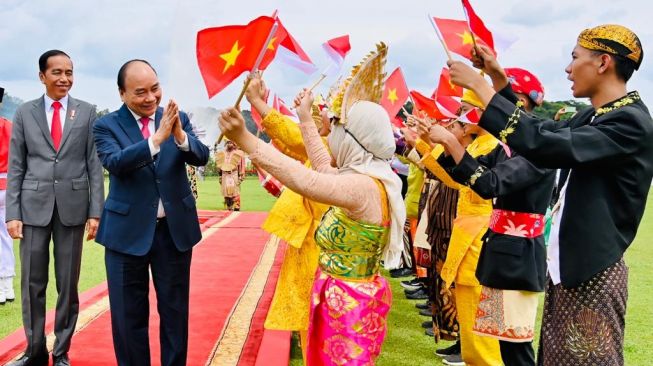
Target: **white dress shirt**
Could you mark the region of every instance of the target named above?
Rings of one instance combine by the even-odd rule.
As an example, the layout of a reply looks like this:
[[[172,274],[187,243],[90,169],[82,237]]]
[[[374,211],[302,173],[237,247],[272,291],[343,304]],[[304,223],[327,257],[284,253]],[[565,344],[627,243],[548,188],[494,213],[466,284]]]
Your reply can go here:
[[[558,200],[554,206],[551,220],[551,230],[549,240],[549,245],[547,249],[547,261],[548,271],[554,285],[561,284],[560,262],[559,239],[561,219],[565,204],[566,199],[566,191],[571,174],[571,170],[565,182],[561,188]]]
[[[148,146],[153,159],[160,151],[160,146],[155,146],[152,138],[155,133],[156,129],[155,122],[155,114],[148,117],[150,121],[147,127],[149,131]],[[175,140],[178,148],[183,151],[189,151],[189,145],[187,136],[184,131],[184,141],[180,144]],[[159,201],[157,212],[157,218],[162,218],[166,216],[161,199]],[[142,131],[143,125],[140,120],[142,117],[133,112],[131,109],[129,109],[136,121],[140,132],[141,129]]]
[[[54,109],[51,103],[56,102],[46,94],[44,94],[44,103],[47,122],[49,131],[53,130],[52,129],[52,121],[54,113]],[[61,123],[61,131],[63,136],[63,132],[66,119],[66,115],[68,104],[68,94],[62,98],[58,101],[63,105],[59,110],[59,114]]]

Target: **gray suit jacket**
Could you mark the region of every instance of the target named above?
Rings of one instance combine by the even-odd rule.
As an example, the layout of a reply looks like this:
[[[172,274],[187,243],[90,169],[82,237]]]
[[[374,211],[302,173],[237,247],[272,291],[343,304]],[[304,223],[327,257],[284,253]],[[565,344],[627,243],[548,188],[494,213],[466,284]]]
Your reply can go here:
[[[6,221],[22,220],[25,225],[40,226],[48,225],[54,212],[55,202],[62,224],[68,226],[83,225],[89,217],[97,218],[101,216],[104,199],[104,188],[102,167],[96,152],[92,127],[97,117],[95,106],[69,96],[66,117],[59,151],[55,151],[46,117],[43,97],[22,104],[15,113],[11,140],[6,198]]]

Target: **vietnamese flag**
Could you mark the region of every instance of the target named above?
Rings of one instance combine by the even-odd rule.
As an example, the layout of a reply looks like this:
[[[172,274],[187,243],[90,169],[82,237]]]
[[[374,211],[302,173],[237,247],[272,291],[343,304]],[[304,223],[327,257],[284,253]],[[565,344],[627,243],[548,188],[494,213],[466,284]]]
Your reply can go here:
[[[481,39],[494,51],[494,42],[492,33],[488,30],[481,18],[476,14],[469,1],[470,0],[462,0],[463,7],[468,19],[471,30],[477,37]]]
[[[440,75],[438,87],[436,91],[436,96],[445,96],[462,97],[463,93],[463,88],[452,83],[450,79],[449,69],[447,67],[443,67]]]
[[[262,50],[276,20],[267,16],[262,16],[245,25],[233,25],[203,29],[197,33],[196,51],[198,63],[208,94],[209,99],[220,92],[245,71],[252,71],[259,54]]]
[[[408,98],[409,96],[409,92],[401,69],[398,66],[387,79],[386,79],[382,96],[380,103],[383,108],[385,108],[392,120],[397,114]]]
[[[449,50],[470,60],[474,42],[472,36],[478,45],[487,45],[484,41],[477,36],[474,36],[469,27],[466,21],[440,18],[434,17],[434,21],[442,36]]]

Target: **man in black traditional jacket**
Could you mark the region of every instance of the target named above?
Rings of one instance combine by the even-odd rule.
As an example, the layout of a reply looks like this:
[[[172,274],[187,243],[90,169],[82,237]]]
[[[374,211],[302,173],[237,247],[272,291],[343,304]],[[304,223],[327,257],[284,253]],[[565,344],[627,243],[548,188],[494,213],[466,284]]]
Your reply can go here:
[[[488,83],[471,68],[460,62],[450,62],[451,78],[454,83],[473,90],[487,107],[479,124],[534,164],[546,168],[562,168],[559,199],[554,208],[553,221],[548,253],[549,280],[547,286],[538,362],[542,365],[623,365],[623,340],[627,294],[627,268],[623,260],[623,253],[633,241],[644,211],[653,173],[653,120],[637,92],[627,92],[626,83],[642,62],[643,52],[640,40],[632,31],[620,25],[602,25],[582,31],[572,54],[572,60],[565,70],[572,85],[573,97],[590,99],[592,107],[579,111],[570,121],[558,122],[539,119],[520,110],[515,103],[496,93]],[[476,48],[484,59],[486,55],[482,49]]]

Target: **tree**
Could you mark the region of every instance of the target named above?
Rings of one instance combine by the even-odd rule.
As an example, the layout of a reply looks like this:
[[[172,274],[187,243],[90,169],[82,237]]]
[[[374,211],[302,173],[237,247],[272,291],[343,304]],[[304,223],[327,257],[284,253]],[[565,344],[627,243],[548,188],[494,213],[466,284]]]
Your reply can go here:
[[[5,92],[1,106],[0,111],[0,116],[10,120],[13,120],[16,110],[20,105],[24,103],[22,99],[12,96]]]

